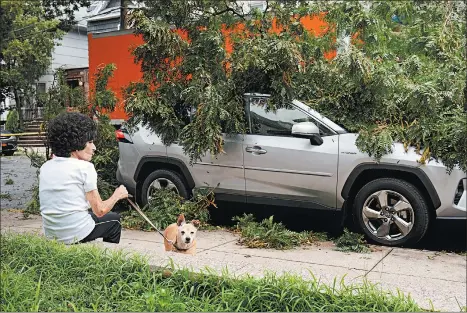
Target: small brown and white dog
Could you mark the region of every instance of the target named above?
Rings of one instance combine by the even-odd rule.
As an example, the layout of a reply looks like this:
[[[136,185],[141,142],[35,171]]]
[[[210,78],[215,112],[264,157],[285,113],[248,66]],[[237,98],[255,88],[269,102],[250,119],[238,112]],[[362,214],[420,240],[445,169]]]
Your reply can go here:
[[[165,229],[164,234],[165,238],[164,241],[165,251],[173,251],[186,254],[196,254],[196,238],[197,230],[200,224],[199,220],[193,220],[189,223],[186,223],[185,219],[184,214],[180,214],[177,220],[177,222],[170,225]],[[168,240],[172,241],[174,245],[167,241]]]

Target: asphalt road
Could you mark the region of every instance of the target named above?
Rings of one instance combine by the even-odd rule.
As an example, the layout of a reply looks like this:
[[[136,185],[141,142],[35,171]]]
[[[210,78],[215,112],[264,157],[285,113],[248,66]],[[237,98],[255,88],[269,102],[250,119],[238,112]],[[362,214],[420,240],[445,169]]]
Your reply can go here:
[[[259,220],[274,215],[274,220],[283,222],[289,229],[296,231],[310,230],[330,233],[332,235],[338,235],[342,230],[339,226],[341,218],[339,214],[315,211],[310,212],[303,209],[252,205],[247,206],[236,203],[217,202],[218,208],[211,209],[211,217],[216,225],[233,225],[232,217],[245,213],[254,213]],[[1,194],[0,209],[23,209],[31,197],[31,189],[37,181],[36,169],[30,166],[29,159],[25,156],[0,157],[1,174],[0,179]],[[412,248],[439,251],[445,251],[462,252],[467,250],[467,226],[466,221],[456,221],[436,220],[423,240]],[[352,229],[352,225],[348,224],[345,226]],[[9,179],[12,184],[6,184]]]
[[[25,207],[31,198],[32,194],[31,190],[37,181],[36,168],[32,167],[28,158],[23,155],[10,157],[4,156],[0,156],[0,188],[1,192],[0,205],[0,209],[21,209]]]

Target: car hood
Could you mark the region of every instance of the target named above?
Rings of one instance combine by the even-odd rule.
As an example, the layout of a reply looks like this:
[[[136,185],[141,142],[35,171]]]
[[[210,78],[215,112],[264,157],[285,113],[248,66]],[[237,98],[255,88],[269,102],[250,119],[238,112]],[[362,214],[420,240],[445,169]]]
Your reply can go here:
[[[445,167],[441,162],[434,160],[429,160],[423,165],[418,162],[421,158],[422,149],[419,154],[414,147],[410,147],[406,150],[403,144],[395,141],[392,146],[392,152],[382,156],[380,162],[385,163],[390,163],[420,167],[420,166],[428,166]],[[350,157],[356,159],[365,159],[366,162],[375,162],[375,158],[370,157],[368,153],[362,152],[357,148],[356,141],[359,134],[351,133],[339,135],[339,153],[340,157]]]

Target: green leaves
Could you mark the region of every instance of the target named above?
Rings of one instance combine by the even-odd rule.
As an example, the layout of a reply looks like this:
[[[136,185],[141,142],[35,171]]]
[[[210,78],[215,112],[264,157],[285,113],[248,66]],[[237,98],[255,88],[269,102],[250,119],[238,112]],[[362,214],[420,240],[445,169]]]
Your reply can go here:
[[[269,248],[282,250],[289,249],[305,244],[312,244],[320,240],[327,240],[327,234],[308,232],[304,231],[299,233],[288,230],[282,223],[275,222],[273,216],[263,220],[259,223],[255,221],[253,215],[244,213],[242,217],[237,216],[233,218],[233,221],[237,221],[236,230],[240,233],[241,237],[238,239],[239,243],[250,248]]]
[[[33,99],[35,90],[32,86],[47,70],[51,64],[52,53],[55,45],[65,34],[64,30],[69,30],[74,21],[74,11],[78,10],[81,5],[88,5],[90,0],[26,0],[22,1],[6,0],[0,3],[0,31],[1,37],[0,46],[1,50],[0,57],[1,62],[0,71],[0,101],[5,96],[15,97],[17,109],[22,107],[24,101],[29,102]],[[19,120],[22,125],[22,111],[19,111]]]
[[[97,117],[97,136],[94,141],[97,149],[92,161],[98,174],[98,188],[102,198],[107,199],[114,193],[114,186],[118,185],[115,175],[117,168],[118,159],[119,155],[118,150],[118,143],[115,139],[115,127],[110,124],[110,118],[106,113],[114,110],[117,100],[114,92],[108,88],[108,82],[113,75],[116,68],[115,64],[108,64],[98,69],[95,75],[95,86],[91,96],[90,103],[86,101],[79,108],[80,112],[88,115]]]
[[[16,133],[20,131],[20,126],[19,122],[18,111],[16,110],[11,110],[13,111],[9,111],[7,117],[5,124],[5,129],[13,133]]]
[[[351,232],[344,228],[344,233],[334,241],[336,245],[336,250],[346,252],[369,253],[370,249],[368,245],[364,239],[363,235]]]
[[[164,189],[159,190],[153,194],[150,202],[143,210],[149,219],[160,229],[164,229],[171,224],[176,222],[179,215],[183,213],[188,222],[195,219],[199,220],[201,224],[201,229],[208,224],[210,218],[209,207],[214,204],[214,199],[212,190],[208,188],[201,188],[195,190],[193,197],[189,200],[185,200],[177,194],[170,190]],[[155,231],[135,210],[131,209],[122,213],[122,224],[125,228],[149,231]]]
[[[161,136],[162,141],[166,146],[178,139],[182,125],[183,125],[181,119],[177,118],[174,108],[171,104],[166,103],[164,98],[154,95],[146,85],[140,84],[134,84],[129,87],[127,91],[126,105],[125,107],[126,111],[130,113],[132,118],[127,125],[130,129],[137,124],[150,125],[155,132],[162,135]]]
[[[116,97],[113,91],[107,88],[108,83],[109,79],[113,76],[113,73],[116,68],[115,64],[108,64],[100,69],[95,73],[95,83],[96,81],[95,89],[93,95],[92,104],[95,109],[102,110],[112,111],[115,109],[116,101]]]
[[[391,135],[391,131],[384,124],[376,128],[367,129],[363,129],[360,131],[359,136],[356,141],[356,146],[362,151],[367,151],[371,157],[372,156],[378,160],[384,155],[392,152],[393,138]]]
[[[59,23],[59,20],[44,20],[43,17],[45,13],[44,9],[39,5],[32,5],[31,1],[2,1],[1,8],[3,12],[1,28],[6,28],[8,31],[2,39],[1,48],[2,59],[5,64],[1,66],[0,85],[3,91],[8,91],[9,88],[27,89],[32,82],[44,74],[50,64],[52,51],[54,46],[54,40],[61,38],[64,33],[56,29]]]

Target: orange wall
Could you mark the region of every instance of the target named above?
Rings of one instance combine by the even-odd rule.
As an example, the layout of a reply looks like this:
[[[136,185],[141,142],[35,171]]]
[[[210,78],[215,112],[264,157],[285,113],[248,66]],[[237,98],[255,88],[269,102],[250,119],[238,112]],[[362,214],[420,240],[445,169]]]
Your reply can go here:
[[[139,81],[142,77],[139,64],[134,64],[134,58],[129,49],[133,46],[137,46],[143,43],[142,39],[132,34],[121,34],[113,36],[93,38],[92,34],[88,34],[89,68],[89,73],[90,89],[94,90],[95,82],[94,76],[98,68],[106,65],[112,63],[116,64],[116,69],[113,76],[109,81],[108,85],[116,94],[118,100],[115,111],[110,114],[111,119],[128,119],[124,109],[122,88],[125,88],[130,82]]]
[[[94,88],[95,81],[94,76],[98,68],[107,64],[113,63],[117,66],[114,72],[114,77],[109,80],[109,86],[116,94],[118,100],[115,111],[110,114],[111,119],[116,120],[122,119],[126,120],[127,116],[125,112],[122,91],[131,82],[139,81],[142,77],[140,64],[134,64],[134,58],[131,53],[131,49],[143,43],[142,38],[131,34],[124,33],[122,34],[114,33],[109,36],[92,37],[92,34],[88,34],[89,66],[89,82],[91,93]],[[310,31],[314,36],[321,36],[324,32],[328,31],[328,24],[322,20],[322,15],[318,16],[310,16],[302,17],[300,20],[306,30]],[[228,53],[232,53],[232,43],[230,37],[231,31],[242,32],[244,25],[238,24],[235,30],[224,28],[222,31],[225,38],[226,49]],[[335,57],[337,51],[329,51],[324,56],[329,59]],[[274,24],[271,31],[275,32],[279,32],[281,28]],[[182,37],[186,39],[187,35],[183,32]]]

